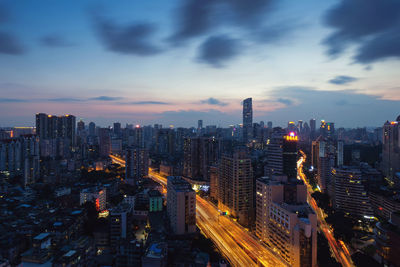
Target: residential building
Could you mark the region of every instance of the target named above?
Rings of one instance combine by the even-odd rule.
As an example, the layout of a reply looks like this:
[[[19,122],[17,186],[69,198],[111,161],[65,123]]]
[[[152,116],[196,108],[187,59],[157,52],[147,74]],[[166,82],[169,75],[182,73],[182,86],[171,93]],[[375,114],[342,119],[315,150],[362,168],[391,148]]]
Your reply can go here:
[[[178,235],[196,233],[196,192],[192,189],[190,184],[181,177],[177,176],[168,176],[167,179],[167,212],[171,228],[174,234]]]

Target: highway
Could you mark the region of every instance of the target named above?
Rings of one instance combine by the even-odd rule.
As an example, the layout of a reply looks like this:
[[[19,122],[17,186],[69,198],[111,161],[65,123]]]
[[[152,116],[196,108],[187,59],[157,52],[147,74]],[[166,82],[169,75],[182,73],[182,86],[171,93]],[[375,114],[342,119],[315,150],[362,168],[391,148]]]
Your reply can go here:
[[[298,161],[298,176],[303,180],[307,187],[308,195],[308,201],[310,205],[314,211],[317,215],[319,227],[326,237],[333,252],[337,261],[346,267],[349,266],[354,266],[351,257],[348,250],[346,246],[342,241],[338,242],[334,237],[330,225],[326,224],[324,212],[317,205],[316,200],[310,196],[314,192],[312,186],[309,184],[303,171],[303,165],[307,158],[304,152],[300,150],[301,157]]]
[[[221,252],[229,261],[234,266],[287,266],[282,260],[262,244],[244,228],[226,216],[222,216],[216,207],[211,203],[199,196],[196,196],[196,221],[199,228],[207,237],[211,239]],[[149,178],[154,180],[165,186],[167,183],[167,179],[149,168]],[[113,161],[124,166],[126,161],[113,155],[110,155]]]

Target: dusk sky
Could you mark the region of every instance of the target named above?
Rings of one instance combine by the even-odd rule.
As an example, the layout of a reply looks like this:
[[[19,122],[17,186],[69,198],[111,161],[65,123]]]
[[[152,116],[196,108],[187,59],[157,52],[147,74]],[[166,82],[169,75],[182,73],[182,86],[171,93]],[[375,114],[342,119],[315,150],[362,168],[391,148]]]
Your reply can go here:
[[[400,0],[307,0],[303,1],[283,0],[214,0],[124,1],[0,0],[0,126],[34,126],[34,113],[73,114],[87,122],[93,121],[102,126],[109,126],[112,122],[185,126],[195,126],[198,119],[203,119],[205,125],[213,124],[223,126],[241,123],[242,99],[253,97],[254,121],[273,121],[275,125],[286,125],[288,121],[307,120],[313,118],[336,122],[337,127],[381,126],[386,120],[394,120],[400,113]]]

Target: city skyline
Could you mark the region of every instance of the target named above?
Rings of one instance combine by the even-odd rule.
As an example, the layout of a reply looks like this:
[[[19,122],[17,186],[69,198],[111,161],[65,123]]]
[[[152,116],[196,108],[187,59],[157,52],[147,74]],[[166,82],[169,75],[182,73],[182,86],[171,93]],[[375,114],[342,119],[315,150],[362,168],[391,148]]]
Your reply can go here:
[[[334,121],[338,127],[381,126],[384,121],[394,119],[392,114],[397,114],[400,101],[397,75],[400,39],[396,30],[400,22],[399,2],[387,0],[377,7],[372,0],[362,1],[364,9],[357,8],[361,1],[307,1],[299,4],[288,1],[257,1],[250,6],[239,0],[231,3],[221,0],[204,3],[204,10],[199,8],[199,1],[171,1],[161,4],[151,1],[138,3],[123,1],[117,6],[104,1],[86,1],[78,3],[42,1],[35,3],[27,1],[1,1],[0,9],[0,126],[34,126],[33,113],[59,114],[73,113],[79,118],[104,126],[116,121],[123,123],[196,126],[196,120],[203,119],[206,126],[212,124],[224,127],[241,122],[241,101],[249,96],[253,98],[254,121],[271,121],[276,125],[284,126],[287,121],[308,120],[312,118]],[[217,16],[223,9],[225,16]]]

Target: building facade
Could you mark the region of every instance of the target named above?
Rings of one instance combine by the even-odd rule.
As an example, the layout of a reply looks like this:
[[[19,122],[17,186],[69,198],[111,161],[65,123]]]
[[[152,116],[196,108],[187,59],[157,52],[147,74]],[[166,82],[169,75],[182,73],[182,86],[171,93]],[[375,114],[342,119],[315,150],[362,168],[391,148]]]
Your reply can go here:
[[[195,233],[196,231],[196,192],[192,189],[190,184],[181,177],[177,176],[168,176],[167,179],[167,212],[171,228],[174,234],[179,235]]]

